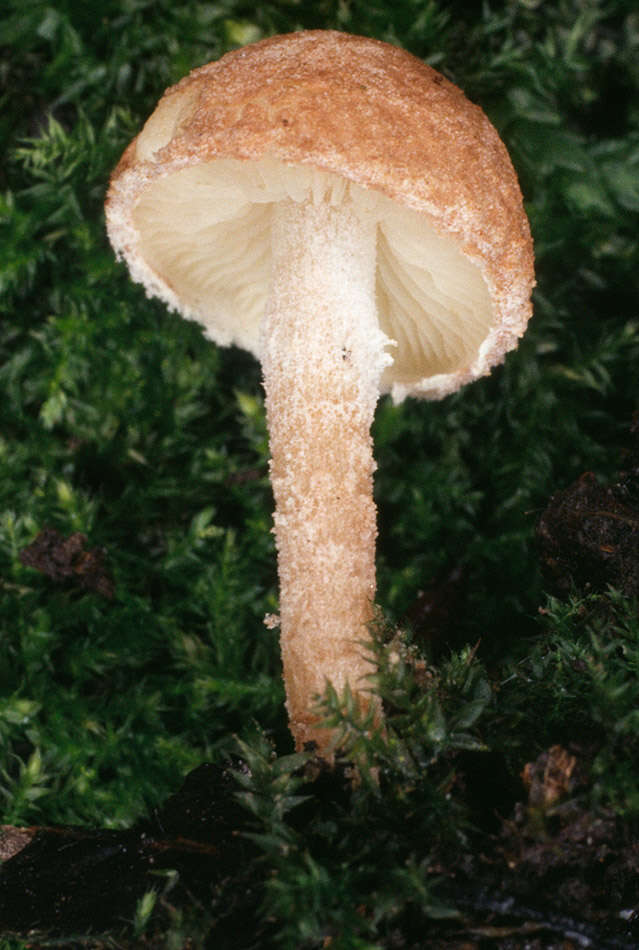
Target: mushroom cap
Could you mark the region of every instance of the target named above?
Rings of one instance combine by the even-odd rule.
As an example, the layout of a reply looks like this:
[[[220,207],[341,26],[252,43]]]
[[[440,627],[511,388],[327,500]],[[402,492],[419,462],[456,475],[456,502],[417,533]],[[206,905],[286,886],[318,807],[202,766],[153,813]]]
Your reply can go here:
[[[376,297],[380,329],[396,344],[380,385],[398,401],[408,394],[438,399],[487,372],[516,346],[530,316],[534,276],[532,240],[518,182],[506,149],[484,113],[447,79],[409,53],[383,42],[333,31],[302,31],[267,39],[234,51],[198,69],[167,90],[141,132],[128,146],[112,176],[106,207],[108,235],[118,255],[127,261],[132,277],[179,312],[204,324],[208,337],[221,344],[238,344],[261,358],[260,329],[270,283],[270,224],[274,203],[283,199],[341,202],[346,198],[377,222]]]

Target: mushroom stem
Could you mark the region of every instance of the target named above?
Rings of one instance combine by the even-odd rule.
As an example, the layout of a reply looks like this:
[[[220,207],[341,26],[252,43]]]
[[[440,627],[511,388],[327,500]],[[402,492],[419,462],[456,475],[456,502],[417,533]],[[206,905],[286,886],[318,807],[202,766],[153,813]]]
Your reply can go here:
[[[323,693],[328,680],[340,694],[347,683],[362,705],[368,705],[366,677],[373,671],[362,641],[369,639],[375,589],[376,510],[372,495],[374,464],[370,431],[378,397],[381,372],[392,361],[383,349],[389,341],[378,327],[375,299],[376,223],[372,215],[346,197],[337,205],[325,194],[300,202],[285,200],[273,211],[271,288],[262,328],[262,360],[271,456],[271,475],[276,507],[274,522],[279,570],[281,647],[290,727],[298,749],[313,740],[321,754],[331,757],[331,733],[319,727],[313,709],[316,696]]]

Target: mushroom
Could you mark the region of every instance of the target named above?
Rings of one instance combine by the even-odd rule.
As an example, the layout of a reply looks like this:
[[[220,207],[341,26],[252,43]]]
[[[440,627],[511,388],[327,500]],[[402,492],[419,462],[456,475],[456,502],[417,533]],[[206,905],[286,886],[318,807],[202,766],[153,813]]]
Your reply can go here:
[[[372,490],[375,465],[370,431],[379,394],[389,392],[398,403],[408,394],[437,400],[490,371],[518,341],[529,319],[534,281],[532,242],[517,179],[504,145],[483,112],[446,78],[403,50],[375,40],[332,31],[303,31],[259,41],[198,69],[168,90],[113,172],[106,205],[108,234],[118,257],[126,261],[132,278],[183,316],[199,321],[212,342],[242,346],[261,360],[266,399],[280,593],[281,646],[290,728],[299,750],[312,741],[330,759],[334,737],[319,721],[314,702],[329,681],[340,695],[348,687],[362,708],[381,714],[370,689],[371,659],[366,648],[374,609],[376,513]]]

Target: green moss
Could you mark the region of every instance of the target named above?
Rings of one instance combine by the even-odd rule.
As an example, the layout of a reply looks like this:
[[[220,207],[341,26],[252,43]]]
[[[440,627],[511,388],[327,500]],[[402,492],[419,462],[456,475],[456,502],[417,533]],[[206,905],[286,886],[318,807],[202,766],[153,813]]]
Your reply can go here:
[[[398,933],[417,933],[456,909],[439,872],[443,855],[467,854],[495,820],[488,773],[497,767],[505,816],[523,796],[518,777],[524,765],[554,743],[574,747],[587,776],[578,795],[586,808],[612,809],[625,822],[637,821],[639,631],[635,606],[616,592],[577,591],[567,603],[548,597],[533,534],[550,495],[586,470],[610,481],[622,465],[631,417],[637,411],[639,144],[639,24],[631,1],[567,0],[552,5],[507,0],[471,7],[459,2],[268,4],[107,0],[97,14],[82,2],[7,2],[0,30],[0,248],[0,791],[3,822],[125,827],[165,799],[198,763],[240,752],[251,768],[237,784],[259,852],[260,918],[275,946],[389,947]],[[325,696],[325,712],[343,733],[346,758],[358,763],[360,786],[309,777],[304,757],[293,756],[285,721],[277,640],[261,619],[278,607],[260,370],[248,355],[208,345],[197,327],[175,318],[131,283],[107,245],[102,207],[110,170],[167,85],[238,43],[300,27],[334,27],[397,42],[442,69],[483,106],[501,132],[518,169],[536,243],[535,319],[516,353],[488,378],[440,404],[381,402],[375,424],[379,521],[379,599],[391,629],[376,640],[377,688],[387,708],[387,731],[371,729],[346,697]],[[87,587],[80,571],[58,580],[23,563],[20,554],[46,526],[66,537],[81,531],[88,550],[100,549],[114,596]],[[419,614],[420,591],[442,588],[453,570],[462,579],[447,597],[444,620]],[[187,908],[170,925],[178,944],[198,916]],[[135,925],[141,935],[156,911],[141,903]]]
[[[610,590],[606,595],[593,595],[564,602],[551,598],[542,610],[542,634],[534,643],[527,655],[507,670],[500,691],[500,719],[491,741],[518,756],[521,765],[532,758],[535,747],[540,751],[554,744],[574,745],[590,762],[589,797],[592,804],[611,805],[622,814],[639,815],[636,778],[639,768],[639,615],[636,602]],[[505,740],[514,733],[515,739]]]

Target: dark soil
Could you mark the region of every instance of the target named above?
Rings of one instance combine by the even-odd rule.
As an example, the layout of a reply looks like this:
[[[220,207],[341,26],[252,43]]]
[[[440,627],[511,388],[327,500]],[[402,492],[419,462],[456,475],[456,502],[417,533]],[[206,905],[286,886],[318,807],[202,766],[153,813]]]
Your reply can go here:
[[[207,946],[240,949],[269,945],[269,925],[260,920],[261,873],[254,846],[245,838],[246,816],[234,797],[235,782],[228,771],[206,764],[190,774],[180,791],[150,820],[128,831],[93,831],[74,828],[34,828],[18,833],[5,828],[5,849],[20,848],[5,864],[0,878],[0,922],[3,931],[30,936],[30,947],[46,946],[54,939],[57,946],[75,946],[74,934],[96,934],[88,946],[106,946],[99,933],[118,933],[118,946],[160,946],[172,910],[178,907],[215,908]],[[443,855],[433,872],[442,882],[441,897],[460,912],[456,919],[430,925],[427,946],[435,948],[562,948],[636,948],[639,944],[639,920],[636,915],[639,874],[639,845],[628,827],[610,812],[582,810],[578,802],[584,764],[579,751],[554,747],[526,767],[523,778],[527,794],[493,834],[476,833],[471,848],[448,863]],[[137,903],[145,892],[159,888],[161,895],[144,939],[130,936]],[[399,921],[388,948],[423,947],[423,928],[407,919]],[[322,793],[343,798],[349,786],[339,769],[330,777],[321,771]],[[174,883],[169,889],[161,872],[169,870]]]

